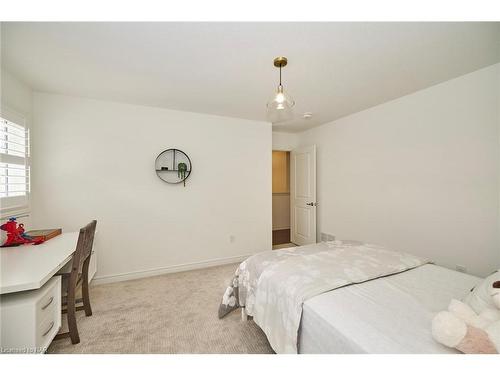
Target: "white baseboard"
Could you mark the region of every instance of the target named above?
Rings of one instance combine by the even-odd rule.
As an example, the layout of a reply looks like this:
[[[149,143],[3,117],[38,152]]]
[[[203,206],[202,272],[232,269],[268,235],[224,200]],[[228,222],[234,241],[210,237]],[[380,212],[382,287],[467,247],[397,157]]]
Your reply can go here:
[[[95,276],[92,281],[92,285],[96,285],[130,280],[155,276],[164,274],[180,272],[193,270],[240,262],[248,258],[251,254],[243,255],[231,257],[221,258],[198,262],[176,265],[141,271],[135,271],[113,275]]]

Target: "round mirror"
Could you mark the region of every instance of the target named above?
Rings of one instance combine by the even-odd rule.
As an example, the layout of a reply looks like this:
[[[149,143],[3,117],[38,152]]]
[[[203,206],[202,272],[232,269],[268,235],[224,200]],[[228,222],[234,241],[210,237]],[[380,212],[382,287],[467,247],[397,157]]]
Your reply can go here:
[[[182,151],[178,149],[167,149],[158,155],[155,162],[155,167],[157,176],[164,181],[171,184],[177,184],[183,182],[185,187],[185,181],[189,176],[191,174],[192,168],[191,162],[188,156]]]

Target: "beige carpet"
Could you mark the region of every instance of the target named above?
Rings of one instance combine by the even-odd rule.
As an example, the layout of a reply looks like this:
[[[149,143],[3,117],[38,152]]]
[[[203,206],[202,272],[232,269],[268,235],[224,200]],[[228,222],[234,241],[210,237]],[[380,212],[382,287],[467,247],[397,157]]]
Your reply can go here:
[[[237,266],[233,264],[205,269],[109,284],[92,286],[90,291],[93,315],[87,318],[82,311],[77,312],[81,343],[72,345],[69,339],[54,341],[48,349],[48,353],[273,353],[265,335],[253,321],[242,322],[239,311],[232,313],[220,321],[217,316],[219,302]]]

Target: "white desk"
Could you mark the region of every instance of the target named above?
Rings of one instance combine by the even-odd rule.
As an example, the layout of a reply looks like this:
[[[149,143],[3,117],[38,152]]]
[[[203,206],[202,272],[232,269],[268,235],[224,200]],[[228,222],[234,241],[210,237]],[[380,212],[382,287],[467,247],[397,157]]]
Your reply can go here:
[[[73,252],[75,251],[79,232],[68,232],[55,237],[39,245],[23,245],[16,247],[0,248],[0,294],[11,293],[41,288],[51,277],[69,261]]]
[[[44,352],[47,348],[61,326],[61,277],[52,277],[70,261],[77,245],[79,232],[68,232],[55,237],[39,245],[23,245],[16,247],[0,248],[0,351],[9,353]],[[97,268],[96,257],[92,255],[89,267],[89,280],[93,277]]]

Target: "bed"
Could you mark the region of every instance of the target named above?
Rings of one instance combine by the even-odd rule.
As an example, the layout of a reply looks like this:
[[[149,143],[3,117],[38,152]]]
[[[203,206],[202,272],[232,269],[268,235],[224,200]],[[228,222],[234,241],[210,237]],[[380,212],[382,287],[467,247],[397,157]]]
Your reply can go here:
[[[452,298],[462,299],[481,279],[431,264],[426,265],[398,274],[334,290],[309,299],[303,305],[298,347],[299,353],[423,353],[458,353],[455,349],[448,348],[434,341],[431,335],[431,320],[437,312],[446,308]]]
[[[266,334],[270,344],[277,353],[453,353],[455,352],[433,341],[430,328],[432,318],[436,312],[446,308],[452,298],[461,299],[481,279],[431,264],[426,260],[402,252],[392,251],[376,245],[350,241],[336,241],[332,242],[264,252],[255,255],[240,264],[231,283],[224,294],[219,310],[219,318],[242,306],[243,317],[248,313]]]

